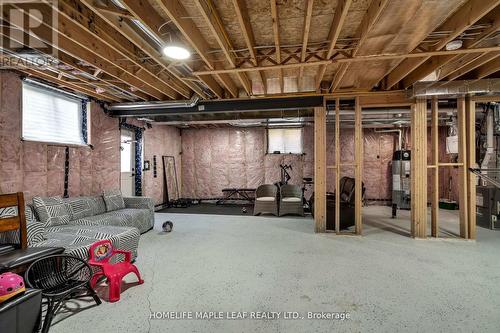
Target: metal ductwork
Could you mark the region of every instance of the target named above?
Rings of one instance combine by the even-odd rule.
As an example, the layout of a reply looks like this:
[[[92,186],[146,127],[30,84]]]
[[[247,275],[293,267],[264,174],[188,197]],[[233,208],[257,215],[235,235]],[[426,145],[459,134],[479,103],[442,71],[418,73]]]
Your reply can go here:
[[[234,114],[259,111],[272,111],[285,112],[283,111],[310,109],[323,105],[323,96],[305,96],[301,97],[288,97],[266,98],[244,99],[214,100],[204,100],[198,101],[198,98],[187,101],[146,102],[113,104],[107,109],[116,117],[150,117],[173,116],[228,114]]]
[[[118,103],[112,104],[107,108],[111,111],[130,111],[153,110],[163,109],[182,108],[190,108],[195,107],[198,103],[200,99],[199,95],[194,95],[190,100],[170,101],[160,101],[142,102],[138,102]]]
[[[480,80],[469,80],[451,81],[445,82],[441,81],[423,82],[416,82],[409,91],[409,98],[431,96],[450,95],[479,94],[500,95],[500,79],[484,79]]]

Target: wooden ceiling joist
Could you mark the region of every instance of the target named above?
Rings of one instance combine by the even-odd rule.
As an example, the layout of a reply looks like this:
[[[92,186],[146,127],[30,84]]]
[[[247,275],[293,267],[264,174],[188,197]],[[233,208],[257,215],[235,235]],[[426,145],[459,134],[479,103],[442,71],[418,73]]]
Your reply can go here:
[[[232,0],[236,12],[236,16],[247,47],[252,61],[254,66],[259,66],[260,64],[258,60],[255,48],[256,46],[255,39],[253,31],[248,14],[247,8],[244,0]],[[261,82],[263,88],[264,94],[267,94],[267,84],[265,76],[262,71],[258,71],[258,76]]]
[[[215,6],[211,0],[194,0],[197,6],[208,25],[212,33],[216,39],[231,67],[235,68],[237,64],[233,52],[232,54],[233,47]],[[252,95],[252,86],[248,76],[244,73],[237,73],[237,77],[248,95]]]
[[[403,81],[403,87],[407,88],[417,81],[422,79],[433,72],[453,62],[461,59],[464,66],[468,64],[468,60],[463,58],[468,56],[453,55],[451,56],[441,56],[427,59],[424,63],[406,77]],[[472,39],[466,39],[463,43],[462,48],[473,48],[479,45],[494,34],[500,29],[500,7],[498,7],[493,11],[497,12],[492,15],[495,19],[490,26]],[[469,55],[469,59],[475,57]],[[438,77],[443,77],[440,73]]]
[[[85,19],[92,13],[82,6],[79,6],[80,13],[76,13],[73,8],[68,6],[64,1],[60,1],[52,7],[61,14],[58,20],[59,25],[58,31],[71,38],[83,47],[87,47],[91,51],[104,58],[111,61],[124,70],[135,76],[149,86],[172,99],[178,99],[179,93],[173,89],[169,82],[163,80],[161,76],[156,76],[155,71],[150,65],[140,60],[140,56],[134,52],[135,46],[122,38],[123,37],[105,22],[96,22],[99,18],[89,21]],[[123,58],[129,65],[120,66]],[[130,46],[124,51],[124,45]]]
[[[139,35],[126,21],[119,17],[107,15],[98,9],[92,0],[79,0],[95,13],[100,19],[106,22],[131,43],[160,65],[159,66],[178,80],[174,83],[182,90],[178,92],[186,97],[184,91],[191,89],[204,99],[208,96],[195,84],[178,74],[175,68],[171,68],[171,62],[164,57],[161,52],[154,48]],[[164,20],[149,3],[143,3],[139,1],[128,2],[124,0],[124,5],[128,6],[129,10],[133,10],[133,14],[134,18],[143,24],[147,28],[160,40],[162,40],[158,30],[164,22]]]
[[[499,57],[500,53],[487,53],[478,57],[464,66],[458,70],[450,74],[446,79],[449,80],[453,80],[457,79],[462,76],[491,61]]]
[[[56,75],[50,74],[46,72],[37,69],[31,68],[24,68],[20,70],[28,75],[44,80],[53,84],[59,87],[65,88],[85,94],[85,95],[93,97],[99,100],[110,102],[121,102],[121,100],[113,96],[113,97],[106,94],[99,94],[94,90],[89,88],[85,88],[78,85],[74,83],[66,81]]]
[[[475,69],[472,73],[472,78],[477,79],[482,79],[487,77],[500,71],[500,57],[497,57],[492,60]]]
[[[211,53],[209,45],[202,35],[200,31],[183,6],[178,0],[156,0],[161,9],[166,13],[185,38],[196,51],[210,69],[214,69],[216,65]],[[233,97],[237,97],[237,92],[234,91],[234,84],[228,84],[228,82],[232,82],[232,78],[223,74],[218,77]],[[225,97],[219,93],[222,90],[217,87],[213,88],[209,87],[220,99]],[[201,76],[200,80],[204,80]]]
[[[446,46],[446,44],[458,37],[459,35],[500,4],[500,0],[470,0],[461,7],[436,30],[441,31],[451,32],[442,38],[430,48],[430,51],[435,51],[440,50]],[[388,74],[384,82],[384,88],[389,89],[396,85],[399,81],[403,80],[406,76],[430,58],[424,56],[423,58],[407,59],[403,61]]]
[[[193,73],[196,75],[213,75],[255,71],[264,70],[272,70],[297,68],[303,66],[308,66],[306,67],[334,64],[347,64],[355,62],[367,62],[384,60],[403,59],[407,58],[411,59],[415,58],[451,55],[480,53],[499,52],[500,50],[500,46],[495,46],[493,47],[489,47],[466,49],[462,49],[446,51],[433,51],[404,54],[392,54],[376,55],[358,56],[350,58],[342,58],[307,62],[303,63],[295,63],[279,64],[267,66],[246,67],[242,67],[231,69],[196,71]]]
[[[158,100],[163,100],[168,98],[165,94],[152,87],[134,75],[130,73],[132,67],[128,66],[117,66],[121,62],[119,58],[113,61],[113,56],[107,57],[111,49],[105,49],[103,54],[98,55],[91,50],[96,41],[95,38],[81,34],[76,29],[76,34],[68,36],[62,33],[56,28],[54,28],[40,21],[38,16],[30,14],[32,19],[42,24],[36,29],[36,33],[33,29],[26,31],[30,36],[37,38],[48,44],[52,44],[53,38],[57,38],[57,45],[55,47],[69,54],[74,57],[101,69],[110,75],[129,84],[139,90]],[[40,8],[44,13],[48,8]],[[3,10],[7,10],[7,6],[3,6]],[[18,26],[17,28],[23,28]]]
[[[278,64],[281,64],[281,54],[280,41],[279,20],[279,16],[277,7],[276,0],[270,0],[271,4],[272,27],[273,31],[274,41],[276,53],[275,54],[276,60]],[[280,92],[284,94],[284,83],[283,70],[278,68],[279,76],[279,80]]]
[[[352,0],[339,0],[334,15],[333,20],[329,34],[328,38],[329,42],[328,51],[325,59],[330,59],[334,54],[335,46],[348,13]],[[319,67],[316,82],[316,90],[319,90],[325,73],[327,68],[326,64]]]
[[[126,18],[133,19],[134,17],[131,13],[125,10],[120,9],[109,6],[99,5],[94,2],[93,7],[101,12],[105,13],[106,14],[117,15],[115,16]]]
[[[386,7],[390,0],[373,0],[370,5],[361,22],[360,26],[358,28],[355,37],[359,40],[351,53],[352,57],[356,56],[367,37],[369,32],[377,21]],[[337,90],[341,82],[349,67],[349,64],[344,64],[339,67],[334,75],[334,77],[330,86],[330,91],[334,91]]]
[[[93,70],[80,64],[81,63],[88,63],[83,59],[78,59],[68,54],[61,49],[59,49],[57,53],[59,64],[57,65],[63,65],[68,67],[73,70],[85,73],[89,75],[93,75]],[[138,99],[146,101],[150,99],[150,96],[140,91],[136,91],[132,92],[130,84],[124,81],[120,80],[114,80],[118,82],[111,83],[100,77],[100,81],[104,82],[109,85],[116,87],[117,90],[122,91],[127,91],[129,95],[134,96]],[[21,45],[24,45],[24,42],[29,39],[20,34],[10,33],[9,27],[3,27],[2,36],[3,38],[12,40]],[[36,29],[44,31],[43,35],[49,35],[52,33],[46,28],[44,29]],[[32,38],[34,37],[38,38],[38,36],[26,34],[24,31],[24,35],[28,35]],[[55,68],[60,71],[62,69]],[[50,54],[45,56],[51,56]]]
[[[309,33],[311,25],[312,15],[314,0],[306,0],[306,7],[303,27],[303,31],[302,44],[300,55],[300,62],[305,62],[307,52],[307,48],[309,37]],[[302,82],[304,66],[299,68],[299,76],[298,74],[299,81],[298,83],[300,88],[302,86]]]

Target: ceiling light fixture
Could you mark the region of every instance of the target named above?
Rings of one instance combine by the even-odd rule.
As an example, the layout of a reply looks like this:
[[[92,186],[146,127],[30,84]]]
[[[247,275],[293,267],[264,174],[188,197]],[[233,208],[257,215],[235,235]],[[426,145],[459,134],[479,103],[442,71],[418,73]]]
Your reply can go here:
[[[461,48],[463,44],[462,40],[454,40],[446,44],[446,50],[449,51],[456,50]]]
[[[172,59],[179,60],[183,60],[188,59],[191,55],[191,53],[184,47],[176,45],[171,44],[166,46],[163,49],[163,53],[168,57]]]

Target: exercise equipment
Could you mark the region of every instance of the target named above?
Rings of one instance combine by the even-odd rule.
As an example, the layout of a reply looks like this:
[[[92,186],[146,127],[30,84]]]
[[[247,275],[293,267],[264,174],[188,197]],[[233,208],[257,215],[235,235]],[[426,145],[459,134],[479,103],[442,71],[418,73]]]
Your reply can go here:
[[[222,190],[224,197],[220,199],[218,199],[216,203],[217,205],[221,205],[226,203],[226,201],[233,200],[243,200],[248,201],[253,204],[255,197],[254,199],[254,194],[256,190],[255,188],[224,188],[226,189],[222,189]]]
[[[292,165],[288,164],[280,164],[281,174],[281,178],[280,185],[283,185],[288,184],[288,183],[291,178],[290,173],[289,175],[288,170],[292,171],[293,169]]]

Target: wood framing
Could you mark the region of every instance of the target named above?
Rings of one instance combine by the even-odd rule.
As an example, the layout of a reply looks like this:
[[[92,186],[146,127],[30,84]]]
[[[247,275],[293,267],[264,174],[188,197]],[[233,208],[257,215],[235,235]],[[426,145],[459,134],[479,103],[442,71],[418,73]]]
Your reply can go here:
[[[500,0],[493,0],[489,1],[479,0],[470,0],[465,4],[459,10],[444,22],[437,30],[450,32],[431,47],[431,51],[441,50],[449,42],[453,40],[464,31],[497,6],[500,2]],[[424,58],[408,59],[403,61],[394,69],[389,74],[385,81],[384,88],[389,89],[403,79],[410,73],[425,62],[430,57],[422,57]]]
[[[230,66],[234,69],[237,65],[236,60],[232,52],[233,46],[223,25],[222,21],[212,0],[196,0],[195,3],[206,21],[212,33],[215,37],[225,56]],[[249,96],[252,95],[252,88],[251,83],[246,73],[236,73],[237,76],[244,89]]]
[[[439,119],[438,98],[434,96],[431,102],[431,138],[432,156],[431,160],[434,167],[432,171],[433,173],[432,181],[431,202],[431,237],[439,237],[439,166]]]
[[[363,171],[363,141],[362,114],[362,110],[359,97],[355,97],[355,128],[354,133],[355,147],[355,189],[355,232],[358,236],[362,234],[362,210],[363,202],[362,193]]]
[[[358,39],[357,43],[351,54],[352,57],[356,56],[367,37],[369,32],[377,21],[378,19],[389,2],[389,0],[373,0],[370,5],[356,33],[355,38]],[[330,86],[330,91],[335,91],[339,86],[350,65],[348,64],[342,64],[337,70]]]
[[[337,97],[335,105],[335,163],[336,167],[335,172],[335,230],[337,234],[340,234],[340,185],[341,167],[340,144],[340,99]]]
[[[416,53],[400,54],[370,55],[326,60],[314,61],[302,63],[289,63],[265,66],[247,67],[242,67],[231,69],[208,70],[204,71],[196,71],[192,74],[199,75],[210,75],[226,73],[233,73],[257,71],[266,70],[287,69],[309,66],[318,66],[327,64],[342,64],[356,62],[367,62],[381,60],[388,60],[410,58],[408,59],[445,55],[452,55],[477,53],[500,52],[500,46],[494,46],[490,47],[467,49],[462,49],[446,51],[428,51]]]
[[[411,235],[415,238],[427,238],[427,146],[427,104],[425,98],[417,98],[412,110],[411,125],[411,142],[412,146],[411,167]]]
[[[467,96],[465,100],[466,131],[466,137],[467,157],[465,171],[467,174],[467,198],[468,224],[467,233],[468,239],[476,239],[476,190],[477,178],[475,174],[469,171],[469,168],[476,168],[476,130],[475,126],[476,120],[476,102],[471,99],[471,96]]]
[[[414,83],[430,74],[434,71],[444,67],[456,60],[463,59],[464,57],[457,55],[444,55],[442,56],[432,57],[428,59],[420,66],[403,80],[403,87],[408,88]],[[466,39],[463,44],[462,48],[467,49],[476,47],[497,32],[500,27],[500,16],[494,20],[491,26],[472,39]],[[444,77],[440,72],[439,74],[440,79]],[[500,10],[498,10],[496,14],[500,15]],[[475,55],[470,55],[470,57],[475,57]],[[468,64],[466,63],[462,65]]]
[[[277,7],[276,0],[270,0],[271,4],[271,8],[272,26],[274,39],[275,49],[275,55],[277,63],[280,64],[281,62],[281,54],[280,39],[279,20],[279,16]],[[283,69],[278,69],[279,74],[279,78],[280,92],[283,93],[284,91],[284,84]]]
[[[212,56],[210,53],[210,47],[198,28],[193,21],[181,3],[177,0],[158,0],[157,2],[163,11],[168,15],[187,41],[188,41],[205,63],[210,69],[216,69],[216,65]],[[228,76],[224,74],[218,75],[220,80],[233,97],[238,97],[234,87],[232,84],[232,79]],[[220,89],[216,86],[212,91],[220,98],[224,98],[224,96],[220,95]],[[202,77],[199,78],[203,80]]]
[[[256,47],[255,39],[253,31],[248,14],[245,2],[244,0],[232,0],[236,12],[236,16],[241,30],[252,61],[253,61],[254,66],[259,66],[259,61],[258,61],[255,47]],[[267,84],[264,72],[260,71],[258,72],[259,78],[263,87],[264,94],[268,93],[267,92]]]
[[[326,232],[326,183],[327,173],[326,162],[326,110],[324,106],[314,108],[314,166],[315,170],[314,175],[314,181],[315,205],[314,210],[315,228],[315,232],[320,233]]]
[[[329,42],[328,51],[325,59],[330,59],[334,53],[335,46],[348,13],[352,0],[340,0],[337,4],[328,38]],[[316,89],[319,89],[328,65],[321,65],[318,72],[316,82]],[[303,62],[305,61],[301,60]]]
[[[300,56],[300,62],[305,62],[307,52],[307,48],[311,23],[314,0],[306,0],[306,10],[304,20],[304,24],[302,40],[302,46]],[[304,67],[299,67],[298,84],[300,90],[302,83]]]
[[[467,175],[468,171],[465,165],[467,161],[467,145],[466,135],[467,131],[466,120],[466,105],[464,96],[460,96],[457,100],[457,116],[458,138],[458,162],[462,164],[459,168],[459,188],[460,188],[458,201],[459,207],[459,215],[460,237],[467,239],[468,237],[468,186]]]

